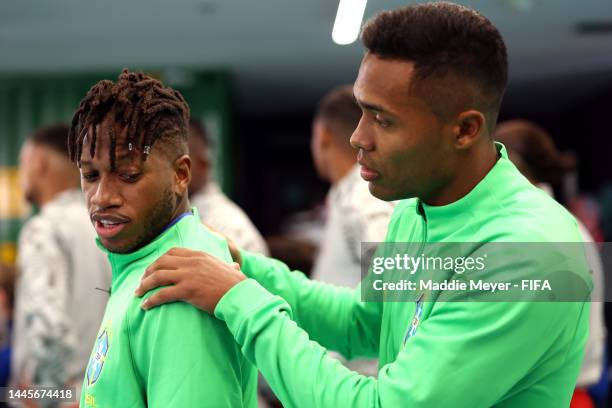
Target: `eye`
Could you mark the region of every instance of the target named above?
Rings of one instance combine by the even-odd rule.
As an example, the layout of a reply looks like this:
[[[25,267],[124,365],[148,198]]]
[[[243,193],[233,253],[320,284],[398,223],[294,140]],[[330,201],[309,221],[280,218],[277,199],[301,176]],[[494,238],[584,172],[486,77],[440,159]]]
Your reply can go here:
[[[94,181],[98,174],[96,171],[89,171],[91,172],[87,172],[81,173],[81,178],[86,181],[89,182]]]
[[[381,115],[377,114],[376,114],[374,118],[375,122],[382,128],[386,128],[390,126],[390,122],[389,122],[382,117]]]
[[[120,176],[122,180],[129,183],[133,183],[137,181],[139,181],[138,180],[142,174],[143,173],[133,173],[131,174],[125,173]]]

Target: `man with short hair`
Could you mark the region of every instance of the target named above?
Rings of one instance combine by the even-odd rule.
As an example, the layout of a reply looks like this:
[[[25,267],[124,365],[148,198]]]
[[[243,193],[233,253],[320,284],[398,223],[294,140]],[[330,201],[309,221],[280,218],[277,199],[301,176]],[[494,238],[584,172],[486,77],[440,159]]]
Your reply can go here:
[[[203,222],[217,231],[229,237],[241,247],[253,252],[268,254],[268,249],[265,241],[246,213],[236,204],[227,197],[212,177],[211,166],[210,141],[206,130],[200,121],[190,118],[189,127],[189,151],[192,162],[192,179],[189,186],[189,196],[191,204],[197,208]]]
[[[256,407],[256,371],[240,352],[224,323],[189,305],[177,303],[161,308],[153,314],[144,314],[133,294],[144,270],[163,253],[174,246],[207,252],[223,262],[232,262],[226,242],[203,226],[196,210],[189,207],[188,190],[191,163],[187,146],[188,106],[181,94],[143,73],[123,70],[117,82],[99,81],[85,96],[74,116],[69,141],[71,157],[80,167],[82,187],[91,219],[98,236],[98,245],[107,255],[112,267],[112,283],[106,311],[87,367],[80,406],[103,407],[185,407],[206,404],[217,407]]]
[[[324,96],[317,107],[312,128],[311,149],[315,167],[320,177],[331,183],[331,188],[327,197],[327,213],[324,236],[313,269],[312,278],[340,286],[355,288],[361,280],[361,242],[380,242],[384,240],[388,223],[394,208],[393,203],[382,201],[369,193],[367,184],[360,178],[354,150],[350,144],[350,137],[359,124],[361,111],[353,96],[352,86],[346,85],[337,87]]]
[[[474,290],[454,292],[421,289],[404,293],[404,300],[393,296],[402,292],[384,292],[381,301],[361,302],[360,292],[310,281],[301,273],[292,272],[279,261],[231,248],[241,271],[198,252],[174,249],[149,268],[136,294],[141,294],[156,286],[173,284],[143,301],[145,310],[169,300],[183,299],[209,312],[225,322],[244,353],[262,373],[285,407],[315,406],[322,407],[567,407],[580,369],[588,328],[590,278],[583,261],[566,257],[563,245],[548,245],[547,251],[534,252],[534,244],[525,244],[518,253],[506,254],[501,243],[535,243],[582,242],[575,220],[566,210],[527,181],[508,159],[504,147],[491,139],[507,80],[507,53],[502,37],[490,21],[469,8],[444,2],[418,4],[380,13],[366,24],[361,34],[366,50],[353,91],[363,115],[350,141],[358,151],[361,173],[373,195],[384,200],[402,200],[395,209],[386,238],[391,247],[405,243],[420,247],[444,244],[458,252],[450,261],[492,255],[481,272],[435,271],[446,280],[482,278],[499,283],[506,279],[543,280],[562,272],[585,288],[573,301],[504,301],[484,293]],[[353,373],[326,355],[326,349],[336,350],[349,357],[379,356],[378,379]],[[371,292],[377,275],[362,281],[361,293]],[[421,267],[416,278],[427,276]],[[574,262],[568,270],[556,270]]]
[[[23,144],[20,156],[20,174],[22,190],[26,199],[40,211],[26,222],[20,233],[18,249],[18,273],[15,296],[12,373],[12,382],[16,385],[29,385],[80,388],[90,352],[90,343],[94,341],[108,296],[95,288],[109,288],[111,279],[110,266],[95,244],[95,235],[92,229],[82,195],[78,188],[79,174],[69,159],[67,146],[68,126],[61,124],[38,129]]]

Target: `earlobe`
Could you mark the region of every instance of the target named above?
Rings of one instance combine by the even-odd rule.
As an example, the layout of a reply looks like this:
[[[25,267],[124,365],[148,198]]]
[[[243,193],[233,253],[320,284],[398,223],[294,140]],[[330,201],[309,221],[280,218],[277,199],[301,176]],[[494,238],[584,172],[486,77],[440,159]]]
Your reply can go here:
[[[459,115],[456,127],[456,137],[455,142],[458,149],[466,149],[472,146],[480,137],[486,127],[486,119],[482,112],[475,110],[471,110],[462,113]]]

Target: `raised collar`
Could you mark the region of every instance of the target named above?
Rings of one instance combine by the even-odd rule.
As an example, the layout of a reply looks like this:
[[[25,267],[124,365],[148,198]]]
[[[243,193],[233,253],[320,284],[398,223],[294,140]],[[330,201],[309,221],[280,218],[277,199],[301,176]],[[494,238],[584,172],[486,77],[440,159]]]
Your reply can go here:
[[[464,213],[472,212],[484,204],[486,204],[494,191],[504,187],[508,182],[509,173],[514,172],[514,166],[508,158],[506,148],[500,142],[495,142],[499,157],[496,163],[480,182],[469,192],[464,196],[458,200],[449,204],[441,206],[435,206],[429,205],[419,199],[417,201],[417,211],[422,212],[428,222],[433,220],[440,221],[447,219],[453,218]]]

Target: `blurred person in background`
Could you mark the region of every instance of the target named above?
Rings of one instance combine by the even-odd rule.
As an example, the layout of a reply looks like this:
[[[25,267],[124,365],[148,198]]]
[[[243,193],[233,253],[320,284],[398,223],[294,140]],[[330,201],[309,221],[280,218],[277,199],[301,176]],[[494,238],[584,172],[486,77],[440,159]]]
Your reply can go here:
[[[266,243],[255,226],[244,211],[224,194],[219,186],[214,180],[211,173],[212,166],[211,159],[211,144],[206,130],[200,121],[190,118],[189,125],[189,138],[188,143],[190,156],[192,160],[192,176],[189,188],[189,198],[192,205],[197,208],[203,222],[216,230],[229,237],[236,243],[253,252],[268,254],[268,249]]]
[[[361,116],[361,110],[354,98],[352,85],[346,85],[334,89],[320,101],[313,122],[311,148],[314,163],[319,176],[331,184],[327,199],[327,216],[322,244],[314,266],[312,278],[340,286],[355,288],[361,280],[361,242],[383,242],[394,207],[393,203],[383,201],[371,195],[367,183],[360,176],[360,167],[357,163],[356,150],[350,145],[350,138],[359,123]]]
[[[564,175],[576,168],[576,159],[573,154],[560,152],[555,145],[553,139],[546,130],[534,123],[524,120],[510,120],[499,124],[494,135],[495,139],[501,142],[506,146],[510,159],[527,179],[549,195],[554,197],[554,188],[560,188]],[[577,219],[580,232],[585,242],[589,243],[586,247],[588,263],[593,276],[593,283],[592,300],[589,319],[589,335],[585,351],[584,359],[577,382],[577,390],[573,398],[571,407],[586,407],[593,406],[591,401],[578,402],[591,399],[585,390],[599,382],[603,371],[606,335],[603,310],[604,303],[604,275],[601,257],[591,235],[586,227]]]
[[[12,379],[13,385],[34,386],[76,387],[78,394],[93,341],[109,295],[95,288],[108,289],[111,279],[110,268],[106,259],[95,243],[95,236],[79,186],[79,172],[69,160],[67,147],[68,127],[61,124],[40,129],[32,134],[22,147],[19,159],[21,186],[26,199],[41,211],[26,222],[20,233],[18,244],[18,272],[15,297]]]
[[[212,165],[211,142],[204,126],[199,120],[191,118],[189,124],[188,149],[192,161],[191,168],[191,180],[189,186],[189,198],[191,205],[197,208],[202,222],[247,247],[254,252],[265,254],[269,254],[268,246],[259,232],[246,213],[235,203],[224,194],[211,173]],[[259,393],[258,398],[258,406],[262,407],[276,403],[275,398],[260,376],[258,383]]]
[[[10,374],[10,364],[12,351],[11,346],[12,322],[12,316],[14,301],[15,269],[9,265],[0,263],[0,387],[4,387],[8,385]]]
[[[317,107],[312,128],[311,149],[315,167],[320,177],[331,184],[326,203],[327,214],[323,239],[313,267],[312,279],[318,280],[343,287],[355,288],[361,280],[361,242],[383,242],[394,206],[391,202],[382,201],[370,194],[367,183],[360,176],[360,167],[357,163],[356,150],[350,145],[350,137],[358,125],[361,117],[361,110],[354,97],[352,85],[344,85],[334,89],[324,96]],[[375,376],[377,372],[377,360],[356,359],[345,363],[349,368],[364,374]]]

